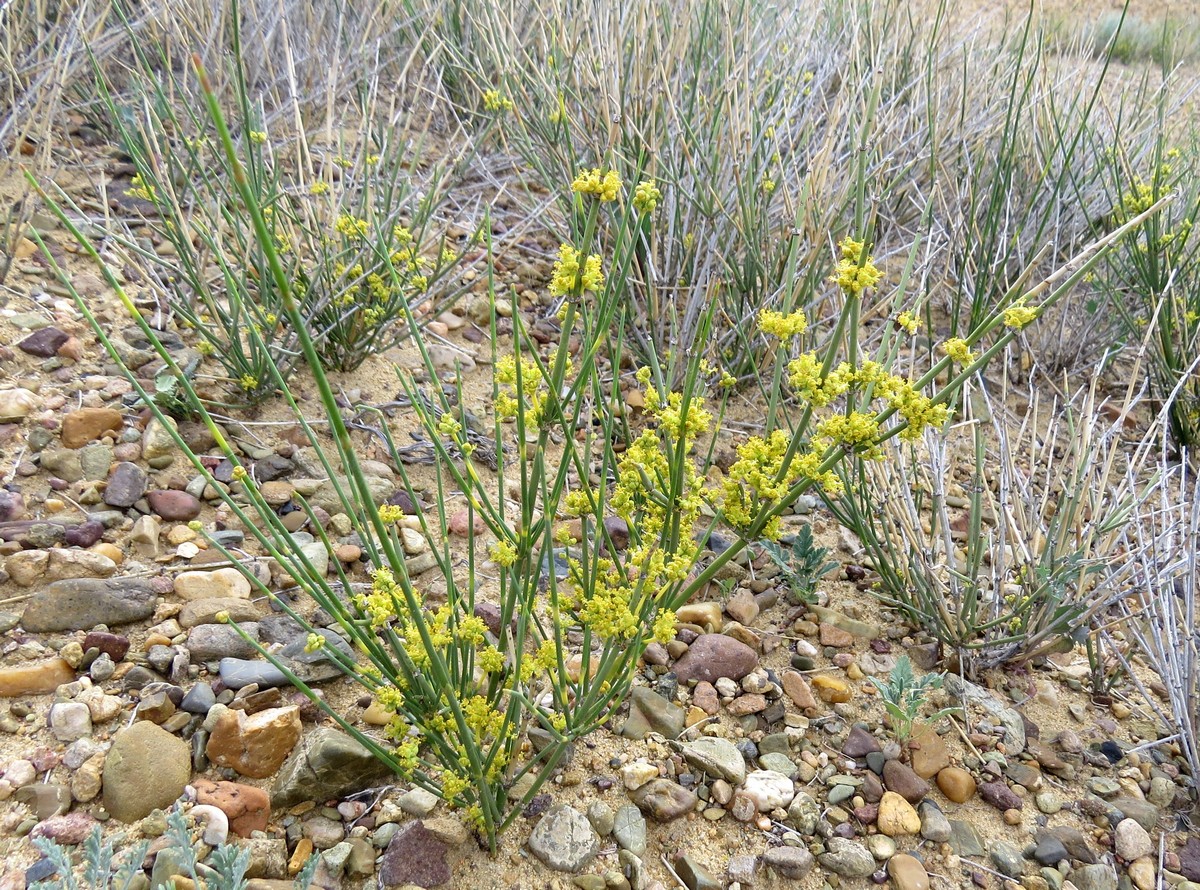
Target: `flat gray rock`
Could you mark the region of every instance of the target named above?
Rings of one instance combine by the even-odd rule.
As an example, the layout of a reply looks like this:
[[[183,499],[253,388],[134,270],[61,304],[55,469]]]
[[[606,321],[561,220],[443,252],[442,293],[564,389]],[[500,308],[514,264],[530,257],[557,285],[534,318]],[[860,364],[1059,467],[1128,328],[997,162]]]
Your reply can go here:
[[[577,871],[593,859],[600,849],[600,839],[585,816],[569,806],[560,804],[550,808],[531,834],[528,842],[530,850],[548,867],[557,871],[572,873]]]
[[[76,578],[53,582],[35,594],[26,606],[21,623],[25,630],[36,633],[58,631],[89,630],[99,624],[116,626],[146,619],[152,615],[157,597],[149,581],[129,578],[99,579]]]

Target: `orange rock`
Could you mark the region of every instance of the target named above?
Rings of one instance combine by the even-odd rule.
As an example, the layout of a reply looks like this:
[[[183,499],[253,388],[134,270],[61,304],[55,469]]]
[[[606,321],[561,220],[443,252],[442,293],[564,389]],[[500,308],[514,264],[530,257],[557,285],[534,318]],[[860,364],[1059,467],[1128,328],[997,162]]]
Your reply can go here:
[[[848,683],[838,678],[826,675],[820,675],[813,678],[811,684],[820,698],[828,704],[849,702],[853,693]]]
[[[120,411],[112,408],[80,408],[69,413],[62,419],[61,438],[64,446],[73,449],[78,448],[98,438],[107,432],[121,429],[123,422],[123,416]]]
[[[970,773],[960,767],[948,766],[938,772],[936,782],[939,788],[946,797],[956,803],[964,803],[975,794],[977,786],[976,781]]]
[[[789,670],[784,672],[782,679],[783,690],[797,707],[802,710],[818,708],[817,701],[807,680],[801,673]]]
[[[932,727],[924,727],[910,742],[910,762],[914,771],[923,779],[930,779],[950,764],[949,752],[944,741]]]
[[[289,860],[287,868],[288,874],[293,877],[299,873],[308,859],[313,853],[314,848],[311,839],[307,838],[301,838],[297,843],[295,850]]]
[[[846,648],[852,646],[854,642],[853,635],[844,630],[831,624],[826,623],[822,623],[819,628],[819,640],[822,646],[826,646],[838,648]]]
[[[206,747],[207,756],[215,765],[234,768],[239,774],[253,778],[265,778],[273,775],[299,740],[301,733],[301,720],[296,705],[280,708],[272,708],[250,715],[242,711],[225,711],[219,716]]]
[[[59,686],[75,680],[75,672],[67,662],[59,657],[47,660],[0,669],[0,697],[11,697],[23,695],[34,695],[54,692]]]
[[[199,804],[214,805],[227,815],[232,830],[241,837],[249,837],[251,832],[256,830],[265,831],[269,822],[271,809],[268,794],[263,790],[249,785],[230,782],[216,782],[201,778],[193,782]]]

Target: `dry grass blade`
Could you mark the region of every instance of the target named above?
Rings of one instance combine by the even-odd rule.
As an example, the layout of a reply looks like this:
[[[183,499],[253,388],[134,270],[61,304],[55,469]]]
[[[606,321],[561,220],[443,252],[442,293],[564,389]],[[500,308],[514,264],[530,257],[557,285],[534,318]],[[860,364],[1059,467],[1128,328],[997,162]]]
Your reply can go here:
[[[1147,663],[1162,681],[1155,694],[1146,689],[1124,655],[1130,674],[1168,729],[1169,739],[1180,747],[1192,773],[1193,795],[1200,801],[1200,683],[1200,613],[1197,609],[1197,596],[1200,591],[1200,497],[1196,496],[1198,478],[1186,455],[1180,463],[1169,463],[1165,441],[1158,469],[1163,479],[1154,500],[1135,512],[1126,535],[1130,546],[1139,548],[1143,555],[1134,567],[1120,608],[1128,619],[1124,628]],[[1165,698],[1165,708],[1158,703]]]

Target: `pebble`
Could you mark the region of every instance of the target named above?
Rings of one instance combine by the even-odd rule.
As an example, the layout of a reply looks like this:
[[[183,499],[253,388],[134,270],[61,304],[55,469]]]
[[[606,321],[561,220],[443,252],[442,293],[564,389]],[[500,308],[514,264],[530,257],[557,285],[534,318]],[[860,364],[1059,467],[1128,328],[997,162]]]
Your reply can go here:
[[[400,827],[392,836],[383,855],[378,877],[381,885],[390,886],[414,885],[425,888],[438,886],[450,882],[451,872],[447,859],[448,847],[417,819]]]
[[[715,778],[723,779],[734,786],[741,785],[746,778],[746,763],[740,751],[728,740],[711,736],[705,736],[686,744],[680,749],[683,757],[688,763]]]
[[[35,331],[16,343],[17,347],[28,354],[38,357],[47,358],[55,356],[58,349],[66,343],[70,338],[68,334],[53,326],[46,326]]]
[[[878,740],[866,730],[856,725],[851,727],[842,747],[842,752],[845,756],[857,759],[865,758],[867,754],[881,751]]]
[[[819,706],[810,685],[804,675],[796,671],[789,670],[784,672],[781,678],[781,684],[784,692],[792,701],[795,706],[801,710],[815,709]]]
[[[1116,825],[1114,831],[1114,849],[1118,856],[1127,862],[1131,862],[1140,858],[1150,856],[1154,849],[1150,835],[1138,822],[1131,818],[1126,818]]]
[[[401,795],[397,800],[397,805],[403,812],[418,818],[423,818],[431,813],[437,805],[440,799],[433,793],[421,788],[413,788]]]
[[[105,579],[76,578],[56,581],[37,591],[26,606],[21,623],[27,631],[44,632],[75,630],[89,630],[99,624],[111,626],[147,619],[152,615],[157,599],[157,594],[151,582],[135,578]]]
[[[630,791],[635,791],[660,775],[658,767],[643,759],[638,759],[622,767],[620,771],[621,780],[625,788]]]
[[[707,870],[700,862],[690,855],[686,854],[678,856],[674,864],[675,871],[688,890],[721,890],[722,885],[720,881]]]
[[[997,809],[1004,811],[1013,810],[1020,810],[1023,806],[1023,800],[1004,783],[1000,781],[982,783],[978,789],[981,797],[988,803]]]
[[[1061,811],[1063,807],[1063,802],[1060,796],[1054,792],[1048,791],[1039,792],[1035,797],[1035,805],[1040,812],[1047,815],[1054,815]]]
[[[899,760],[894,759],[885,761],[883,769],[883,782],[887,789],[898,794],[911,804],[916,804],[931,790],[929,783],[916,774],[910,767]]]
[[[343,826],[340,820],[330,818],[320,815],[307,817],[302,826],[302,835],[311,841],[314,848],[318,850],[329,850],[343,840],[345,835]]]
[[[0,390],[0,423],[20,423],[38,404],[38,397],[31,391],[21,388]]]
[[[620,733],[625,737],[637,740],[643,739],[651,731],[672,739],[676,738],[684,729],[685,711],[654,691],[644,687],[634,687],[630,694],[630,713]]]
[[[595,800],[589,804],[587,816],[593,828],[601,838],[606,838],[611,834],[615,823],[615,815],[611,807],[603,801]]]
[[[305,734],[293,755],[278,771],[271,788],[271,800],[274,807],[292,806],[306,800],[324,800],[343,797],[351,793],[392,780],[393,774],[362,745],[346,734],[328,727],[317,727]]]
[[[230,625],[216,624],[203,624],[194,627],[188,632],[187,646],[192,660],[197,662],[216,661],[227,657],[249,659],[257,655],[257,650],[252,642],[244,639],[237,628]],[[258,626],[252,622],[240,625],[240,630],[254,639],[258,637]]]
[[[75,680],[75,672],[67,662],[59,657],[41,661],[22,664],[16,666],[0,668],[0,697],[13,697],[25,695],[37,695],[53,692],[60,686]]]
[[[109,475],[103,498],[105,504],[123,509],[127,509],[132,506],[144,495],[147,485],[147,474],[136,464],[125,461],[115,465]]]
[[[788,776],[769,770],[754,770],[746,776],[741,792],[751,799],[759,812],[765,813],[775,809],[788,807],[795,795],[793,783]]]
[[[92,731],[92,723],[90,711],[87,705],[79,702],[59,702],[50,707],[48,722],[51,731],[58,741],[68,743],[90,736]]]
[[[250,599],[218,597],[197,599],[186,602],[177,617],[182,629],[190,629],[199,625],[218,623],[217,616],[224,611],[230,621],[239,623],[254,622],[261,616],[260,606]],[[265,627],[259,627],[261,633]]]
[[[139,820],[154,810],[167,808],[183,793],[191,774],[191,758],[187,743],[156,725],[144,721],[134,723],[117,734],[105,760],[103,774],[104,805],[107,812],[120,821],[130,823]],[[147,781],[147,776],[153,776],[154,781]]]
[[[577,871],[593,859],[600,850],[600,839],[585,816],[570,806],[560,804],[550,808],[535,827],[528,840],[530,850],[548,867],[556,871],[571,872]]]
[[[1071,881],[1078,890],[1117,890],[1118,878],[1116,871],[1107,864],[1098,863],[1086,865],[1072,871],[1070,877]]]
[[[62,815],[52,816],[36,825],[30,833],[30,838],[44,837],[66,846],[74,846],[84,842],[98,824],[96,819],[89,813],[78,811]]]
[[[712,632],[720,632],[724,624],[721,606],[715,602],[707,602],[691,603],[683,605],[676,613],[676,619],[678,623],[695,625],[700,628],[708,629]]]
[[[827,841],[827,852],[821,853],[817,858],[823,867],[843,877],[856,878],[864,878],[875,872],[875,860],[869,850],[860,843],[847,839],[835,836]]]
[[[983,842],[974,826],[969,822],[951,819],[950,823],[952,832],[950,842],[950,846],[957,855],[964,856],[980,856],[986,853]]]
[[[929,876],[920,860],[908,854],[899,854],[888,860],[887,871],[897,890],[929,890],[930,884]]]
[[[764,864],[770,869],[791,880],[804,880],[816,865],[816,861],[811,852],[802,847],[787,846],[769,847],[763,856]]]
[[[921,824],[920,833],[922,837],[935,843],[944,843],[950,840],[951,834],[951,828],[948,820],[939,807],[931,800],[926,800],[921,803],[918,811]]]
[[[18,802],[26,805],[38,822],[66,813],[71,806],[72,796],[68,787],[54,783],[39,782],[21,787],[13,794],[13,798]]]
[[[738,681],[758,665],[758,657],[753,649],[729,636],[709,633],[700,635],[689,647],[687,652],[675,663],[674,670],[680,683],[686,683],[692,680],[703,680],[711,683],[722,676]]]
[[[211,571],[191,571],[178,573],[174,581],[174,592],[186,601],[199,601],[221,599],[247,599],[251,596],[252,588],[250,581],[238,570],[233,568],[224,568]]]
[[[1020,877],[1024,869],[1024,861],[1020,852],[1010,845],[1002,841],[997,840],[992,842],[989,847],[989,855],[997,870],[1008,877],[1016,879]]]
[[[897,852],[897,843],[891,838],[882,834],[873,834],[866,837],[866,844],[869,851],[876,861],[886,861],[892,857]]]
[[[123,424],[123,416],[120,411],[110,408],[85,407],[69,412],[63,417],[60,434],[63,445],[68,448],[77,449],[111,431],[119,431]]]
[[[959,767],[949,766],[944,768],[937,773],[936,781],[939,789],[949,800],[961,804],[971,799],[976,792],[977,784],[972,775],[966,770]]]
[[[150,507],[151,511],[163,520],[175,522],[185,522],[198,518],[202,506],[200,500],[188,491],[159,489],[150,491],[145,494],[145,498]]]
[[[918,733],[910,743],[910,765],[915,773],[922,779],[931,779],[950,764],[949,751],[943,738],[930,728]]]
[[[299,710],[295,705],[281,708],[271,708],[251,714],[238,710],[226,710],[219,714],[210,734],[206,749],[207,758],[217,765],[235,769],[239,774],[253,778],[265,778],[274,774],[299,740],[301,733]]]
[[[1139,890],[1152,890],[1157,886],[1155,861],[1149,857],[1142,857],[1128,864],[1127,872],[1132,883]]]
[[[616,813],[612,825],[612,833],[620,848],[640,857],[645,853],[647,845],[647,828],[645,820],[637,806],[628,804],[619,808]]]
[[[203,778],[198,778],[191,784],[196,792],[196,800],[198,804],[215,806],[225,814],[229,821],[229,829],[241,837],[248,838],[255,831],[263,831],[267,829],[271,813],[271,807],[268,794],[262,789],[249,785],[224,781],[216,782]]]
[[[1052,834],[1044,834],[1039,837],[1031,855],[1034,860],[1044,867],[1056,867],[1060,861],[1069,859],[1068,852],[1062,842]]]
[[[877,822],[879,830],[884,834],[891,837],[919,834],[922,826],[921,819],[912,805],[898,793],[887,791],[879,803]]]
[[[630,794],[631,799],[643,812],[659,822],[668,822],[694,810],[698,800],[697,796],[691,791],[668,779],[659,778],[650,781]]]
[[[848,703],[852,697],[852,691],[849,683],[837,677],[826,675],[818,675],[812,679],[811,685],[815,690],[818,697],[823,701],[829,704]]]

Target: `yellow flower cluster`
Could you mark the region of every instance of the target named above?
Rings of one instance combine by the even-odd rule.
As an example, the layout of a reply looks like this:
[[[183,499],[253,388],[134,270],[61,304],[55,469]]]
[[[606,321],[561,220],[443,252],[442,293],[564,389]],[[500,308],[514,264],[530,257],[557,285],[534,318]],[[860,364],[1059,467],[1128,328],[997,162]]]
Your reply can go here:
[[[304,651],[309,654],[318,651],[327,645],[327,641],[325,637],[320,634],[314,632],[307,635]]]
[[[653,641],[665,645],[673,640],[675,636],[677,619],[674,611],[666,609],[659,609],[651,628],[651,637]]]
[[[524,422],[532,427],[540,426],[547,397],[542,371],[534,359],[521,358],[519,376],[516,358],[512,355],[504,355],[497,360],[494,375],[495,382],[506,389],[499,389],[495,397],[494,406],[497,417],[502,420],[515,418],[523,408]]]
[[[385,504],[378,507],[378,515],[381,521],[386,524],[390,524],[400,522],[406,514],[401,506]]]
[[[251,142],[258,145],[266,143],[268,139],[268,134],[263,131],[249,131],[248,135]]]
[[[131,188],[125,191],[126,195],[144,200],[153,203],[157,203],[157,194],[153,185],[145,182],[140,175],[136,174],[131,178]]]
[[[799,478],[807,478],[832,493],[840,490],[840,481],[834,472],[820,470],[821,456],[812,450],[794,457],[785,470],[783,463],[791,440],[783,430],[775,430],[765,439],[755,435],[737,448],[738,459],[730,468],[723,484],[719,503],[725,520],[736,529],[744,530],[750,527],[762,512],[771,508]],[[779,517],[774,517],[763,529],[764,538],[777,538],[780,528]]]
[[[372,576],[372,586],[368,593],[355,595],[354,603],[369,620],[373,628],[384,626],[404,610],[403,595],[390,569],[382,566],[375,569]]]
[[[506,568],[510,567],[516,563],[518,556],[517,551],[513,544],[506,540],[499,540],[489,547],[489,554],[493,560],[502,567]]]
[[[594,195],[602,202],[616,201],[623,183],[618,172],[614,170],[603,172],[599,167],[579,172],[572,184],[572,190],[577,193]]]
[[[759,314],[758,321],[759,327],[762,332],[776,337],[781,340],[786,340],[793,337],[801,335],[807,330],[808,324],[806,315],[801,308],[786,316],[776,310],[762,309]]]
[[[916,334],[920,327],[920,322],[917,316],[912,312],[907,310],[900,313],[896,320],[897,326],[911,335]]]
[[[1003,311],[1003,321],[1007,327],[1020,330],[1038,318],[1038,310],[1028,307],[1022,299]]]
[[[500,112],[509,111],[514,108],[514,103],[508,98],[504,96],[497,90],[493,89],[485,90],[482,97],[484,109],[489,112]]]
[[[676,454],[689,454],[697,438],[707,432],[712,419],[701,396],[694,396],[685,404],[681,393],[668,393],[664,399],[650,382],[649,369],[642,369],[637,377],[645,386],[645,411],[658,422],[629,443],[617,467],[617,479],[608,502],[609,508],[628,523],[632,540],[622,565],[605,556],[592,561],[586,579],[579,559],[568,558],[573,595],[564,599],[567,610],[601,639],[632,639],[639,635],[660,594],[686,578],[700,552],[694,530],[703,510],[703,480],[690,458],[674,468]],[[674,615],[660,608],[649,630],[654,639],[670,640],[674,634]],[[574,490],[566,497],[566,510],[577,515],[589,515],[594,507],[585,490]]]
[[[588,627],[594,635],[603,640],[632,638],[639,629],[638,620],[631,608],[631,600],[635,593],[621,571],[611,560],[600,560],[594,568],[591,589],[585,592],[580,586],[576,591],[579,604],[577,612],[579,622]]]
[[[653,179],[642,180],[636,187],[632,203],[636,211],[644,216],[653,213],[662,196]]]
[[[337,232],[347,237],[357,239],[365,238],[368,232],[368,224],[366,220],[349,214],[341,214],[337,219],[334,227]]]
[[[818,437],[830,445],[840,445],[850,452],[860,454],[866,459],[878,459],[882,457],[877,441],[879,426],[873,414],[853,410],[848,415],[834,414],[824,419],[818,424],[817,431]]]
[[[949,338],[942,345],[942,351],[954,361],[963,365],[967,365],[975,361],[976,356],[971,351],[967,342],[961,338]]]
[[[588,256],[581,267],[579,251],[567,244],[561,244],[558,259],[555,263],[549,288],[551,294],[555,296],[576,296],[588,291],[593,292],[599,291],[604,285],[604,277],[601,267],[601,257],[595,254]]]
[[[788,363],[789,382],[798,395],[816,408],[824,407],[846,392],[853,380],[853,374],[848,363],[842,363],[827,375],[823,375],[823,362],[815,352],[807,352]]]
[[[882,272],[874,265],[873,257],[867,255],[864,243],[846,237],[839,245],[842,257],[838,262],[830,281],[836,284],[850,297],[859,297],[865,289],[874,287],[882,277]]]

